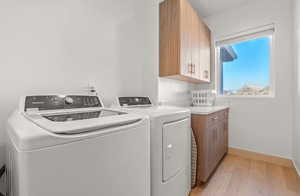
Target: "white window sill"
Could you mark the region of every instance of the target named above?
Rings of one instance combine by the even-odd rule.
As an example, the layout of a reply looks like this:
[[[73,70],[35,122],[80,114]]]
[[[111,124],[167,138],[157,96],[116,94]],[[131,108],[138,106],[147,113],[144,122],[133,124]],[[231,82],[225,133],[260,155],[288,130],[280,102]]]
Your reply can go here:
[[[254,99],[252,98],[257,99],[264,99],[268,98],[268,99],[272,98],[271,99],[275,98],[275,95],[217,95],[217,98],[232,99]]]

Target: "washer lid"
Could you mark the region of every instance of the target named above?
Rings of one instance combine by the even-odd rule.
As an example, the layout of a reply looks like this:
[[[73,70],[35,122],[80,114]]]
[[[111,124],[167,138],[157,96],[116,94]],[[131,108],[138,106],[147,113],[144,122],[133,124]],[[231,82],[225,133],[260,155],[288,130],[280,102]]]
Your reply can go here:
[[[77,134],[87,132],[96,131],[100,131],[108,128],[122,126],[134,123],[142,120],[141,116],[118,111],[114,110],[98,109],[97,110],[88,110],[68,111],[56,113],[24,113],[27,118],[42,128],[53,133],[60,134]]]
[[[57,122],[61,122],[72,121],[90,119],[103,117],[110,116],[123,115],[127,113],[117,111],[105,110],[98,110],[94,111],[86,111],[69,113],[55,114],[45,114],[41,116],[51,121]]]

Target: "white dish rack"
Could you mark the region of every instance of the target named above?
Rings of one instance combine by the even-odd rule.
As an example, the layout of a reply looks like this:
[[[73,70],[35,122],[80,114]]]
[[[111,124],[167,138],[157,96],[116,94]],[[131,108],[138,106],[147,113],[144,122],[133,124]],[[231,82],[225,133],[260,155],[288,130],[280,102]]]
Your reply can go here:
[[[192,98],[192,105],[195,106],[210,106],[214,105],[214,104],[216,97],[216,92],[213,90],[196,90],[198,91],[193,91],[191,92]]]

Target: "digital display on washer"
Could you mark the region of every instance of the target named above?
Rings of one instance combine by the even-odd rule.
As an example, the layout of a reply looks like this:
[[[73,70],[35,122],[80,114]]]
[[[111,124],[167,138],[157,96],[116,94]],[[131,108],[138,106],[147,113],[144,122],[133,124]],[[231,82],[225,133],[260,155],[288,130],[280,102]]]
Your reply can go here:
[[[87,112],[79,113],[73,113],[54,115],[43,115],[43,117],[51,121],[58,122],[62,122],[71,121],[88,119],[97,118],[108,116],[122,115],[127,113],[105,110],[100,110],[102,111]]]

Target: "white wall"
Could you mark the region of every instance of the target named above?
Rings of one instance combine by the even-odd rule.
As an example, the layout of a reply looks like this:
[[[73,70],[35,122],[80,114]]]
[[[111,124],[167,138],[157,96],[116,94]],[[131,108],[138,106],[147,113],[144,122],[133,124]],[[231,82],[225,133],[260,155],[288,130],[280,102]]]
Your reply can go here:
[[[299,122],[300,114],[300,3],[298,0],[294,0],[294,11],[293,9],[294,17],[294,51],[295,59],[294,57],[295,62],[294,81],[294,124],[293,143],[293,157],[297,167],[300,173],[300,120]]]
[[[275,66],[275,76],[276,94],[275,98],[232,98],[227,100],[231,102],[230,121],[230,139],[229,137],[230,146],[268,154],[291,158],[292,156],[292,73],[293,69],[292,62],[291,45],[292,17],[292,8],[290,0],[254,0],[243,6],[208,17],[206,20],[212,30],[214,37],[220,37],[233,34],[242,31],[268,24],[274,23],[276,28],[275,41],[275,51],[273,66]]]
[[[158,104],[158,91],[159,81],[158,77],[159,73],[159,3],[164,0],[147,0],[149,5],[149,9],[144,14],[146,18],[145,23],[147,24],[146,27],[147,46],[145,55],[146,63],[143,69],[143,92],[145,96],[150,96],[151,100],[154,104]]]
[[[85,1],[79,0],[14,0],[8,1],[0,0],[0,87],[1,91],[0,102],[0,144],[3,143],[3,134],[5,122],[10,112],[17,107],[20,95],[35,93],[59,93],[79,91],[89,83],[96,86],[101,95],[103,95],[105,104],[109,106],[114,98],[119,95],[141,95],[148,91],[144,88],[145,76],[144,68],[150,69],[156,61],[156,39],[152,29],[156,24],[155,7],[153,1],[129,0],[89,0]]]

